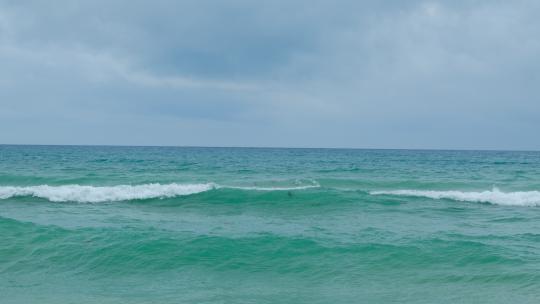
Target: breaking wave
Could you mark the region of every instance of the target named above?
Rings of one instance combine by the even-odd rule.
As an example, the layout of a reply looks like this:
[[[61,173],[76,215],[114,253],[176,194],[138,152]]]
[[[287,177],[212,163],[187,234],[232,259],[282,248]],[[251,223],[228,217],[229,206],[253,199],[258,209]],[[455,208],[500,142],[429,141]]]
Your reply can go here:
[[[318,188],[321,186],[317,183],[312,183],[314,184],[298,186],[286,187],[268,187],[248,186],[244,187],[238,186],[229,186],[223,187],[221,188],[236,189],[242,190],[263,191],[283,191],[302,190],[314,188]]]
[[[174,184],[158,184],[128,185],[106,186],[93,186],[71,185],[52,186],[46,185],[21,187],[13,186],[4,186],[0,187],[0,199],[6,199],[11,197],[30,196],[42,198],[55,202],[66,202],[70,201],[75,202],[92,203],[157,198],[164,198],[188,195],[208,191],[217,187],[213,184]]]
[[[93,203],[160,198],[167,198],[190,195],[204,192],[216,189],[232,189],[258,191],[275,191],[300,190],[319,187],[319,184],[291,187],[248,187],[226,186],[218,185],[213,183],[197,184],[165,184],[151,183],[153,184],[131,185],[101,186],[67,185],[53,186],[46,185],[32,186],[0,186],[0,199],[29,196],[41,198],[54,202],[70,202]]]
[[[434,199],[448,199],[458,201],[470,202],[487,203],[499,205],[514,206],[540,206],[540,191],[529,191],[507,192],[503,192],[496,188],[489,191],[473,192],[453,191],[416,190],[399,190],[377,191],[371,191],[370,195],[390,195],[403,196],[424,197]]]

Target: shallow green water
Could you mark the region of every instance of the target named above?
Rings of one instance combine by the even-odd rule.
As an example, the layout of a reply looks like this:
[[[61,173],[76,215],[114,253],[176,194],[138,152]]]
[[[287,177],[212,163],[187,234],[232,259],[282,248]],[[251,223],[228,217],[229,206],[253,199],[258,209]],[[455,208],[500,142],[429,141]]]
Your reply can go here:
[[[0,303],[399,303],[537,303],[540,296],[540,152],[508,152],[368,150],[118,147],[0,146]]]

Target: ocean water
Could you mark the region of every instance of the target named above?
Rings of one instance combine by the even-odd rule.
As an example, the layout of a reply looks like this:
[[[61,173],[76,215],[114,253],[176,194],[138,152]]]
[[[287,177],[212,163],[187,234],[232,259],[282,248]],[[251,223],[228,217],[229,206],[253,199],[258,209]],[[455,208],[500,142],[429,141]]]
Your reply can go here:
[[[520,152],[300,149],[39,146],[0,146],[0,303],[429,303],[539,303],[540,297],[540,152]]]

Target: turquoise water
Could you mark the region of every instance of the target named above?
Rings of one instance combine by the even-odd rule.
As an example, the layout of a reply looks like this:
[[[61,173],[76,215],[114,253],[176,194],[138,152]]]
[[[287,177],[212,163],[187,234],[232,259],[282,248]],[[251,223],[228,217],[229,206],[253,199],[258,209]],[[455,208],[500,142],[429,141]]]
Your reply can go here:
[[[0,303],[413,303],[537,303],[540,296],[540,152],[520,152],[211,148],[32,146],[0,146]]]

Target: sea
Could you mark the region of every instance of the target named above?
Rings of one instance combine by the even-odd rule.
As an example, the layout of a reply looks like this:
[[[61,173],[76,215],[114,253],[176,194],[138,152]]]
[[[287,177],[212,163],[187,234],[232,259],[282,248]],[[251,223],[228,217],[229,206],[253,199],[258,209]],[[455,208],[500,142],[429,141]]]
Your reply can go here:
[[[156,147],[77,146],[30,146],[0,145],[0,303],[311,303],[540,303],[540,152],[328,149]]]

